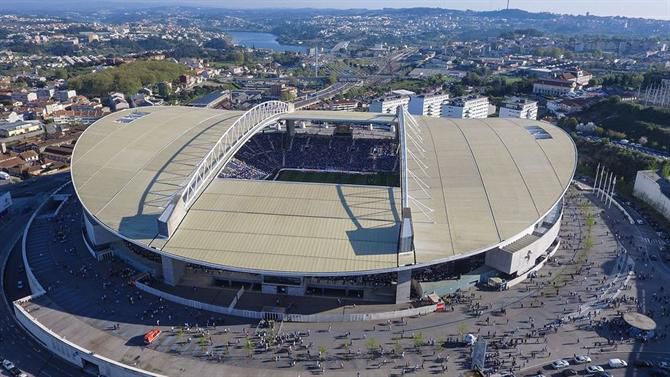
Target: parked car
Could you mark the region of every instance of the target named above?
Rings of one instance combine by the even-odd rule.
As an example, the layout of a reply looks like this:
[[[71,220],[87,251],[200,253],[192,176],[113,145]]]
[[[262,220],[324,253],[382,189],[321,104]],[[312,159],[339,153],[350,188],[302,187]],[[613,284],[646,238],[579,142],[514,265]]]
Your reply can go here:
[[[610,367],[611,368],[620,368],[627,367],[627,365],[628,365],[626,361],[616,358],[608,360],[608,364]]]
[[[656,369],[656,368],[652,370],[649,375],[652,377],[670,377],[670,372],[669,372],[666,370],[660,369]]]
[[[588,365],[586,368],[587,373],[593,373],[604,372],[604,370],[601,366],[597,365]]]
[[[634,365],[637,367],[643,368],[652,367],[654,366],[654,363],[652,361],[648,360],[645,360],[639,359],[635,361]]]
[[[575,370],[571,369],[565,369],[564,371],[563,369],[562,375],[566,377],[573,376],[577,375],[578,374]]]
[[[564,368],[569,366],[569,362],[563,359],[560,359],[553,362],[552,362],[551,366],[555,369],[559,369]]]
[[[574,363],[577,364],[581,364],[590,363],[592,360],[589,356],[585,355],[578,355],[574,357]]]
[[[11,369],[15,368],[15,365],[9,360],[6,359],[2,361],[2,365],[3,367],[6,371],[10,371]]]

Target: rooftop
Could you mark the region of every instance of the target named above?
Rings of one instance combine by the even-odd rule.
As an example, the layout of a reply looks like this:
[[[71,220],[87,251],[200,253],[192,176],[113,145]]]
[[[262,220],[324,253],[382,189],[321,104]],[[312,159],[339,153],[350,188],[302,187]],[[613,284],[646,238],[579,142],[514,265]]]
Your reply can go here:
[[[141,110],[150,113],[127,124],[115,121],[129,114],[129,110],[113,113],[90,126],[76,145],[72,165],[73,181],[82,203],[95,218],[126,238],[177,258],[207,265],[234,269],[322,274],[387,270],[410,263],[427,264],[458,258],[465,254],[489,249],[516,235],[541,219],[560,199],[571,181],[576,163],[575,147],[568,135],[559,129],[546,123],[522,119],[490,119],[462,120],[415,117],[423,135],[429,186],[428,197],[416,187],[410,186],[410,193],[434,210],[428,217],[413,205],[416,252],[412,255],[398,255],[396,246],[399,217],[399,189],[383,187],[215,179],[190,210],[172,237],[167,240],[158,238],[156,221],[170,197],[183,185],[202,158],[225,130],[240,116],[241,112],[179,107],[149,107]],[[380,114],[318,111],[296,111],[283,117],[290,119],[349,120],[366,123],[372,120],[394,122],[393,116]],[[528,127],[544,130],[550,137],[537,139]]]

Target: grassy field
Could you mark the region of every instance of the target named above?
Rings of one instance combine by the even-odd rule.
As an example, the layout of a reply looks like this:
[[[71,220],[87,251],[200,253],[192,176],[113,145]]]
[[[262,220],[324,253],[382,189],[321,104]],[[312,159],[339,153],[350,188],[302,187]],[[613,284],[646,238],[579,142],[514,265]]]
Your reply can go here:
[[[382,186],[399,186],[399,177],[397,174],[383,173],[360,174],[336,172],[326,172],[290,170],[281,170],[274,179],[278,181],[301,182],[321,183],[344,184]]]

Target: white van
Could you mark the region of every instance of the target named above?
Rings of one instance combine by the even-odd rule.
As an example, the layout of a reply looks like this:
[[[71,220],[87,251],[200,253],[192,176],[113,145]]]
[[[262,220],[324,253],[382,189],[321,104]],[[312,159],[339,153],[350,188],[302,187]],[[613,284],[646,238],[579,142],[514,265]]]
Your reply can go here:
[[[610,359],[608,362],[608,364],[610,368],[623,368],[628,366],[627,362],[623,360],[615,358],[616,359]]]

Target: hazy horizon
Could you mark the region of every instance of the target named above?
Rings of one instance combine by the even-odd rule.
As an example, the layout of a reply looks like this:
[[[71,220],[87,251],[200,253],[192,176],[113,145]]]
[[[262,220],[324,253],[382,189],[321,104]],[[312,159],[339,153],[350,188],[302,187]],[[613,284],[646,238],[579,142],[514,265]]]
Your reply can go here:
[[[135,1],[125,0],[119,0],[115,2],[121,6],[137,6],[146,5],[153,6],[164,5],[207,6],[234,9],[283,8],[312,8],[357,9],[401,8],[424,7],[436,7],[448,9],[483,11],[504,9],[507,5],[507,0],[387,0],[369,0],[363,3],[355,0],[323,0],[319,1],[309,0],[256,0],[252,1],[244,0],[139,0]],[[531,12],[548,12],[562,14],[584,15],[588,12],[593,15],[604,16],[618,16],[670,20],[670,0],[540,0],[510,0],[510,8],[521,9]],[[101,6],[113,7],[112,3],[102,0],[25,0],[19,3],[13,0],[0,0],[0,9],[5,5],[10,5],[6,9],[37,10],[46,8],[50,6],[61,7],[65,10],[71,10],[77,6],[88,9]]]

